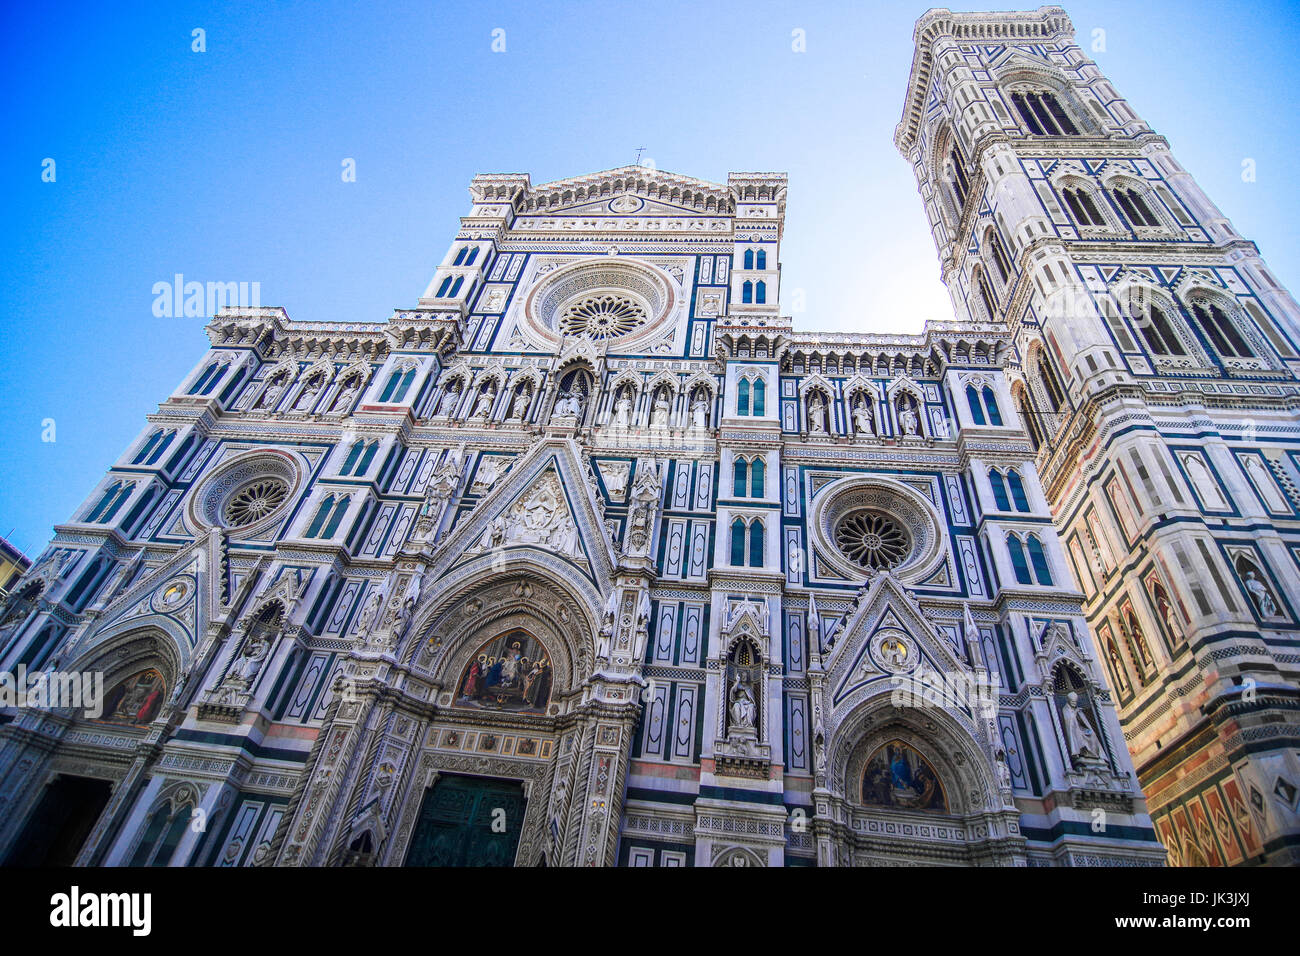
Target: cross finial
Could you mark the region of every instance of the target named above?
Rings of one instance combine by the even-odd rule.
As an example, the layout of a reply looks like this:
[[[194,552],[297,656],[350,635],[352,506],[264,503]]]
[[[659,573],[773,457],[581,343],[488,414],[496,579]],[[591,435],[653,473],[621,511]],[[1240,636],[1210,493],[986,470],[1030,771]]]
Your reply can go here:
[[[643,146],[637,148],[637,152],[636,161],[635,165],[640,166],[643,153],[647,147]]]

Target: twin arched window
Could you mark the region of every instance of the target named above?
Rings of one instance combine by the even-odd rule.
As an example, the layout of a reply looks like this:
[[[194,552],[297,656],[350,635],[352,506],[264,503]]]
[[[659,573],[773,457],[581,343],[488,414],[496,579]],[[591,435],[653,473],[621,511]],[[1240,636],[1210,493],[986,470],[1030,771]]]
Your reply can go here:
[[[1192,303],[1191,309],[1201,328],[1220,354],[1227,357],[1250,357],[1254,354],[1236,325],[1218,305],[1208,301],[1197,301]]]
[[[1161,224],[1141,194],[1131,187],[1120,185],[1111,190],[1116,201],[1125,214],[1131,224],[1135,226],[1157,226]]]
[[[766,269],[766,251],[762,249],[755,250],[751,248],[745,250],[743,258],[743,268],[747,270],[757,269],[762,270]]]
[[[1035,135],[1079,135],[1079,130],[1058,100],[1054,93],[1045,91],[1018,91],[1011,93],[1011,100],[1029,132]]]
[[[174,439],[177,434],[176,430],[165,431],[160,429],[155,431],[133,460],[132,464],[139,464],[152,465],[158,462],[164,452]]]
[[[1061,188],[1061,193],[1075,220],[1080,226],[1107,226],[1107,221],[1097,205],[1090,190],[1080,185]]]
[[[741,566],[762,567],[764,563],[764,526],[761,519],[755,518],[747,522],[744,518],[737,517],[731,522],[730,535],[730,564],[737,567]]]
[[[990,469],[989,478],[997,508],[1003,511],[1012,511],[1012,503],[1016,512],[1030,512],[1030,508],[1022,478],[1016,469],[1008,469],[1005,474],[995,469]]]
[[[368,445],[363,439],[359,439],[354,442],[346,459],[340,471],[340,475],[346,476],[355,475],[360,476],[366,474],[379,446],[379,440],[372,440]]]
[[[453,266],[472,265],[477,257],[478,247],[462,247],[458,252],[453,262]]]
[[[1004,285],[1009,281],[1011,273],[1011,263],[994,228],[990,226],[985,234],[985,246],[990,255]]]
[[[1008,533],[1006,540],[1017,583],[1024,585],[1037,585],[1051,586],[1053,582],[1042,543],[1036,534],[1027,534],[1023,542],[1018,534]]]
[[[737,415],[742,416],[765,416],[765,381],[758,377],[747,377],[740,380],[738,384],[737,399]]]
[[[414,366],[408,369],[397,368],[391,374],[379,399],[380,403],[399,403],[403,401],[416,374],[417,370]]]
[[[336,496],[331,494],[324,498],[305,535],[308,538],[319,538],[328,539],[333,537],[346,512],[351,499],[349,495]]]
[[[223,363],[212,362],[189,390],[187,394],[192,395],[208,395],[224,375],[229,368],[229,363]]]
[[[733,497],[740,497],[761,498],[765,496],[765,462],[762,457],[749,460],[737,457],[733,463]]]
[[[973,383],[966,386],[966,396],[973,422],[977,425],[989,424],[995,426],[1002,426],[1003,422],[994,392],[990,386],[985,385],[978,391]]]
[[[459,292],[462,286],[464,278],[463,276],[447,276],[440,285],[437,294],[437,298],[454,298]]]
[[[115,483],[106,490],[98,503],[85,520],[88,523],[109,523],[130,495],[135,485],[131,482],[119,482]]]
[[[762,280],[754,282],[747,280],[742,284],[742,304],[765,304],[766,300],[766,283]]]

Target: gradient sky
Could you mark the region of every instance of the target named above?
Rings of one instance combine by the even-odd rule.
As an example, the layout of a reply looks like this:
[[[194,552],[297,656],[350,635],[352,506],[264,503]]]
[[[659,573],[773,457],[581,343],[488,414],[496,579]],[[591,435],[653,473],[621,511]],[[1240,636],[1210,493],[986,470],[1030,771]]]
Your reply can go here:
[[[7,359],[0,371],[0,533],[34,557],[206,349],[202,318],[154,318],[152,286],[180,272],[192,280],[260,282],[262,305],[280,305],[298,320],[383,321],[395,308],[414,306],[469,206],[467,183],[476,172],[525,171],[538,183],[632,163],[640,146],[658,168],[724,183],[729,171],[787,171],[790,178],[781,303],[801,330],[919,331],[926,318],[952,318],[911,171],[892,145],[911,62],[913,25],[926,4],[720,2],[480,3],[7,4],[0,17],[6,144],[0,155],[5,194],[0,242],[0,316]],[[1288,286],[1300,281],[1296,239],[1300,15],[1293,3],[1066,3],[1082,44],[1138,113],[1169,140],[1181,161]],[[205,29],[207,53],[191,52],[191,30]],[[356,159],[357,182],[341,182],[343,159]],[[55,159],[57,182],[41,182],[42,160]],[[1242,182],[1242,159],[1256,161],[1257,181]],[[506,53],[491,52],[495,28],[505,29]],[[794,29],[806,31],[806,53],[790,49]],[[55,442],[41,441],[45,419],[55,420]],[[1105,30],[1105,51],[1091,49],[1095,28]]]

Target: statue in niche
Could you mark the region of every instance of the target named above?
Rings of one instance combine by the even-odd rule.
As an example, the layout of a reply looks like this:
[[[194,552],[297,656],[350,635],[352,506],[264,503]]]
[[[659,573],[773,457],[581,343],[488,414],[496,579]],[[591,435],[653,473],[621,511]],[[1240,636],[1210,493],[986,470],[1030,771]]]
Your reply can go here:
[[[1244,574],[1243,583],[1262,617],[1269,618],[1280,616],[1278,608],[1266,585],[1258,578],[1253,570],[1246,570]]]
[[[1169,632],[1171,637],[1176,641],[1182,637],[1173,606],[1163,588],[1157,585],[1155,589],[1155,597],[1157,609]]]
[[[876,433],[873,414],[869,403],[860,396],[854,408],[853,417],[855,429],[861,435],[875,436]]]
[[[485,529],[481,541],[481,549],[486,550],[491,550],[501,546],[505,542],[506,528],[504,515],[498,514]]]
[[[437,527],[459,483],[463,462],[463,451],[459,448],[448,454],[435,470],[427,491],[416,526],[415,536],[417,540],[425,540]]]
[[[813,392],[808,401],[809,433],[813,435],[827,435],[825,423],[826,403],[820,392]]]
[[[531,394],[526,385],[517,392],[513,402],[510,420],[520,422],[524,421],[526,418],[531,399]]]
[[[651,462],[642,462],[638,464],[631,495],[632,502],[629,508],[627,539],[629,552],[636,554],[648,553],[652,528],[661,490],[659,478],[655,465]]]
[[[632,403],[626,389],[621,388],[616,399],[614,409],[614,423],[616,427],[623,429],[629,428],[631,423],[631,417]]]
[[[232,667],[225,684],[239,685],[245,688],[251,687],[259,672],[269,652],[271,642],[255,629],[250,635],[241,653],[240,657]]]
[[[651,415],[650,424],[652,428],[668,428],[670,408],[666,390],[660,389],[656,395]]]
[[[362,634],[368,632],[373,625],[383,601],[382,588],[376,588],[371,594],[358,617],[353,629],[354,633]]]
[[[349,378],[340,391],[331,406],[331,411],[345,411],[350,407],[351,403],[356,396],[360,386],[360,379],[356,376]]]
[[[285,373],[281,372],[273,378],[264,391],[258,403],[257,407],[268,409],[273,409],[284,389]]]
[[[1062,707],[1062,722],[1070,758],[1082,761],[1094,761],[1102,759],[1102,752],[1098,737],[1091,723],[1079,702],[1078,692],[1070,690]]]
[[[740,679],[733,686],[730,701],[731,729],[741,731],[753,731],[755,727],[756,715],[756,706],[747,684]]]
[[[576,390],[569,388],[562,392],[555,404],[552,418],[579,418],[581,414],[581,400]]]
[[[475,477],[474,488],[475,492],[485,492],[490,490],[500,478],[502,467],[500,458],[494,456],[483,458],[480,464]]]
[[[898,404],[898,417],[901,434],[905,437],[919,437],[919,418],[915,406],[915,401],[906,396]]]
[[[437,414],[441,417],[452,417],[460,398],[460,392],[461,384],[459,379],[455,379],[449,384],[440,401]]]
[[[690,412],[692,428],[701,429],[707,427],[708,409],[709,404],[705,396],[705,392],[701,391],[697,391],[696,396],[692,402],[690,408]]]
[[[312,377],[306,384],[294,405],[294,410],[310,410],[323,388],[323,379],[318,375]]]
[[[607,600],[599,634],[600,638],[598,650],[598,657],[608,659],[616,622],[618,602],[618,592],[612,589]]]
[[[481,391],[478,397],[473,411],[472,418],[476,420],[484,420],[489,417],[496,395],[496,388],[495,384],[490,384]]]

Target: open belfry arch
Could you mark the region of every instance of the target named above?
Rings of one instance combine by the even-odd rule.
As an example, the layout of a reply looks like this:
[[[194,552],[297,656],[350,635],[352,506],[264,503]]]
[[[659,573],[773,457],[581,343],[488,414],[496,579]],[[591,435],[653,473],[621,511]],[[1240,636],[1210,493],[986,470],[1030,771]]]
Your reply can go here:
[[[1016,866],[1295,862],[1299,784],[1295,717],[1300,490],[1295,302],[1075,43],[1065,11],[922,16],[896,145],[912,163],[957,317],[910,336],[799,331],[780,309],[786,175],[746,171],[716,183],[637,165],[535,185],[525,173],[474,176],[468,209],[421,297],[382,323],[292,321],[281,308],[225,308],[207,326],[211,346],[0,605],[0,670],[104,675],[103,710],[50,706],[0,709],[0,862],[160,866]]]

